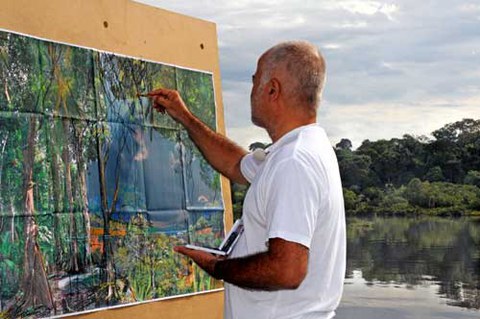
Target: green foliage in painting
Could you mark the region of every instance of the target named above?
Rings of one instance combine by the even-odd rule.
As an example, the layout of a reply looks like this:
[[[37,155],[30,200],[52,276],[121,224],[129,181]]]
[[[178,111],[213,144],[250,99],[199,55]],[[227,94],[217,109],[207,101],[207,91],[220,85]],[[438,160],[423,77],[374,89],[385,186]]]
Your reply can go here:
[[[212,75],[36,39],[0,31],[0,81],[2,85],[0,96],[0,318],[44,317],[210,289],[219,285],[185,258],[174,253],[172,247],[197,239],[211,245],[217,244],[223,236],[223,205],[220,192],[220,176],[210,167],[179,125],[168,117],[152,111],[149,99],[137,96],[158,87],[178,89],[193,112],[214,128],[216,122]],[[156,201],[157,208],[147,211],[146,197],[148,187],[150,196],[170,194],[169,203]],[[187,221],[203,214],[208,218],[195,226]],[[179,185],[172,187],[161,178],[166,176]]]

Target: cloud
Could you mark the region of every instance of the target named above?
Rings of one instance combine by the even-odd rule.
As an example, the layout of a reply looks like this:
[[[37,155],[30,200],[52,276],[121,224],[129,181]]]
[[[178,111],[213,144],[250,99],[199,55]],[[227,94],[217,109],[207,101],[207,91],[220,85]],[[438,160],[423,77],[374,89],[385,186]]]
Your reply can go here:
[[[246,125],[248,126],[241,127],[227,128],[227,136],[233,140],[238,144],[248,150],[249,145],[255,142],[270,143],[272,142],[265,130],[262,129],[253,125]]]
[[[460,5],[459,10],[465,12],[473,12],[480,13],[480,4],[476,3],[468,3]]]
[[[212,21],[217,24],[227,133],[245,146],[253,141],[265,139],[265,134],[261,135],[250,123],[250,103],[251,75],[255,72],[257,57],[271,46],[283,40],[296,39],[306,39],[320,47],[327,61],[328,79],[324,96],[325,100],[320,109],[319,120],[326,128],[334,143],[347,136],[358,145],[364,139],[399,137],[406,133],[427,134],[445,124],[467,117],[480,118],[480,5],[475,1],[438,0],[434,2],[411,0],[317,0],[293,1],[289,0],[263,1],[245,0],[241,1],[185,0],[167,1],[143,0],[148,3],[181,13]]]
[[[446,124],[461,120],[465,118],[480,118],[480,96],[475,98],[471,97],[457,103],[449,100],[440,99],[425,101],[421,103],[409,103],[373,104],[343,106],[333,105],[327,102],[320,110],[318,121],[326,130],[333,145],[337,143],[343,138],[347,138],[352,141],[354,148],[359,147],[363,140],[368,139],[372,141],[381,139],[400,138],[405,134],[419,136],[424,135],[431,138],[430,134]]]
[[[336,43],[328,43],[323,45],[323,48],[329,50],[333,50],[340,49],[342,46],[340,44]]]
[[[380,13],[386,16],[389,20],[394,21],[393,14],[398,11],[397,5],[393,4],[384,3],[375,1],[357,0],[350,0],[348,1],[336,1],[337,6],[346,11],[351,13],[371,16]]]
[[[243,81],[234,81],[228,80],[224,82],[223,96],[225,113],[226,126],[233,128],[243,127],[251,125],[250,116],[250,95],[245,93],[250,91],[251,84]]]
[[[366,28],[368,25],[367,21],[362,20],[358,21],[359,20],[349,21],[348,20],[338,24],[339,29],[340,28],[351,29]]]

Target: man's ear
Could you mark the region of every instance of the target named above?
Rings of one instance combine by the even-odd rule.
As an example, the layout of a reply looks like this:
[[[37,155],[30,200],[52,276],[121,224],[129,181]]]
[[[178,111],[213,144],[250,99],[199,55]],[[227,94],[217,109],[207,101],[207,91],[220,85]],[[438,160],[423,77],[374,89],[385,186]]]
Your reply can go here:
[[[281,90],[281,85],[280,81],[276,78],[272,78],[269,83],[269,91],[268,89],[269,98],[272,100],[276,100],[280,96]]]

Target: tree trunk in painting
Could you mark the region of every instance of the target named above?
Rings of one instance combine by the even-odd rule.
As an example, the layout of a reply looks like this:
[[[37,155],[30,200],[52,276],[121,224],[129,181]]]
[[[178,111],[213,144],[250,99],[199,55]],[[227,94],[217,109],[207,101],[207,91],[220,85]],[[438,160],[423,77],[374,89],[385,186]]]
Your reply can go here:
[[[15,241],[18,236],[15,231],[15,210],[13,200],[11,197],[9,206],[10,208],[10,215],[12,216],[11,221],[11,231],[10,229],[11,235],[11,242],[15,242]]]
[[[8,316],[15,317],[19,317],[30,308],[45,307],[51,310],[55,308],[46,273],[42,255],[37,241],[38,229],[34,216],[34,185],[33,176],[35,149],[35,142],[37,131],[36,124],[36,120],[33,116],[29,121],[27,143],[25,150],[23,151],[24,159],[24,213],[25,217],[24,226],[25,248],[24,255],[23,276],[21,286],[23,294],[19,299],[7,312]]]
[[[4,208],[2,196],[1,196],[3,188],[2,177],[3,168],[5,151],[6,145],[8,141],[9,136],[8,132],[4,138],[2,138],[1,154],[0,169],[0,213],[1,215],[4,211]]]
[[[90,249],[91,235],[91,228],[90,217],[88,207],[87,185],[86,178],[86,165],[84,157],[82,152],[83,150],[83,129],[87,130],[87,127],[84,128],[80,127],[74,127],[74,132],[76,136],[76,141],[78,142],[74,146],[78,168],[77,170],[80,187],[81,207],[83,217],[84,221],[86,241],[85,242],[85,264],[89,265],[91,261],[91,253]]]
[[[80,183],[80,188],[82,204],[82,214],[84,219],[85,229],[85,263],[88,265],[91,261],[91,252],[90,248],[91,236],[91,225],[89,212],[88,207],[87,187],[85,165],[79,162],[80,167],[78,171]]]
[[[61,204],[63,201],[60,185],[61,185],[61,180],[59,175],[60,169],[59,159],[56,147],[57,140],[53,129],[50,125],[50,123],[45,123],[45,127],[51,132],[48,135],[47,144],[49,152],[50,158],[50,166],[52,174],[52,189],[53,195],[54,213],[53,220],[55,232],[54,231],[55,248],[55,265],[57,269],[61,269],[62,265],[63,257],[63,245],[61,233],[61,224],[60,219],[63,212]],[[54,126],[53,121],[52,125]]]
[[[63,149],[62,156],[65,168],[65,184],[66,194],[68,201],[68,210],[70,218],[70,241],[71,253],[70,266],[69,273],[78,273],[80,270],[80,266],[78,258],[79,256],[79,252],[77,238],[77,231],[75,215],[74,208],[74,202],[72,186],[71,163],[70,153],[69,148],[69,138],[70,134],[69,129],[69,119],[62,119],[62,124],[65,140],[66,142]]]
[[[108,157],[108,151],[104,157],[102,154],[100,139],[99,137],[97,140],[97,145],[100,187],[100,194],[102,206],[103,220],[104,225],[103,240],[104,245],[103,252],[103,262],[106,272],[106,282],[108,287],[107,300],[114,300],[116,295],[115,282],[115,273],[113,249],[110,232],[110,219],[111,211],[108,206],[107,195],[107,188],[105,170]],[[102,129],[101,132],[97,134],[104,134]]]

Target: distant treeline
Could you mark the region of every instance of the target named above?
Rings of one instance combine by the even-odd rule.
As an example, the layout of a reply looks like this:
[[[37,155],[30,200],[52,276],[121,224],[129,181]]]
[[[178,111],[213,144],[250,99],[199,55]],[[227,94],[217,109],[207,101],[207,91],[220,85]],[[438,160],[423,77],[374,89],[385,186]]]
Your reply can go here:
[[[401,138],[374,141],[366,140],[354,151],[350,139],[343,139],[334,147],[338,160],[344,189],[345,205],[348,214],[371,213],[410,214],[420,213],[438,215],[463,215],[480,214],[480,120],[466,119],[446,125],[430,134],[435,138],[431,139],[424,136],[405,135]],[[241,205],[245,188],[233,184],[232,191],[235,215],[241,214]],[[251,148],[263,147],[261,143],[252,143]]]

